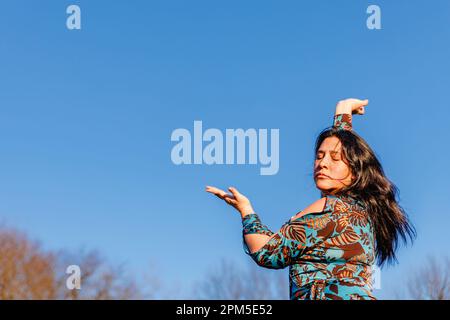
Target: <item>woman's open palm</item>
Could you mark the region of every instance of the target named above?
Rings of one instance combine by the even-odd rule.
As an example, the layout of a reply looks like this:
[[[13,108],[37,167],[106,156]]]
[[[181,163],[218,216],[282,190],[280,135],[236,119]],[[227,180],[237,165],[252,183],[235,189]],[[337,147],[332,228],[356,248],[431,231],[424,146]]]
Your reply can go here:
[[[250,202],[248,198],[242,194],[234,187],[229,187],[228,190],[232,193],[230,194],[218,188],[210,186],[206,186],[206,191],[211,193],[223,200],[227,203],[232,206],[242,214],[244,213],[249,213],[254,212]]]

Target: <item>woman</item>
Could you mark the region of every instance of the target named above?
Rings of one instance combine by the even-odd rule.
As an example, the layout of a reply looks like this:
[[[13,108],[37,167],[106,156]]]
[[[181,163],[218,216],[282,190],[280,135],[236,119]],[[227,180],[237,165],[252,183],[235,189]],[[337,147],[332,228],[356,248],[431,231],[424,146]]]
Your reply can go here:
[[[396,260],[395,253],[400,236],[405,243],[408,237],[412,240],[416,233],[408,220],[407,215],[397,202],[396,198],[398,191],[394,184],[387,179],[379,162],[374,153],[364,140],[352,130],[352,115],[362,115],[369,100],[348,99],[339,102],[336,107],[333,127],[322,131],[317,139],[315,149],[314,178],[316,186],[321,192],[321,198],[289,219],[278,232],[274,233],[261,223],[249,200],[235,188],[229,188],[230,194],[217,188],[208,186],[206,191],[214,194],[238,210],[242,217],[245,252],[250,255],[257,264],[267,268],[280,269],[289,266],[290,299],[376,299],[372,294],[371,271],[376,258],[379,265]]]

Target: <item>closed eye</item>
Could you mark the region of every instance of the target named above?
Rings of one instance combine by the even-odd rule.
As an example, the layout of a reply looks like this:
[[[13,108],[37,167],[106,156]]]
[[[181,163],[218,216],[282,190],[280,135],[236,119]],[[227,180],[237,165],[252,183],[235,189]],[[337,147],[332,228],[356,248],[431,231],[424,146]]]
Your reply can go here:
[[[333,160],[338,161],[340,160],[340,152],[338,151],[331,151],[330,153]]]

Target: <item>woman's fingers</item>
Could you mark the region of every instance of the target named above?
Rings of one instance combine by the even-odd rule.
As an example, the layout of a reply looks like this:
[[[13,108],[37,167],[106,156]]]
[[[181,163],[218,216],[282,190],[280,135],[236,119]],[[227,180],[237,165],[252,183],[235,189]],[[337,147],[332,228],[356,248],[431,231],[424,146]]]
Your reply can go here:
[[[346,100],[347,105],[348,105],[351,107],[352,113],[353,114],[363,115],[365,113],[365,109],[364,107],[368,105],[368,99],[363,100],[357,99],[348,99],[349,100]]]
[[[234,198],[238,199],[241,195],[237,189],[233,187],[229,187],[228,190],[233,194]]]
[[[237,202],[233,196],[229,195],[225,195],[223,199],[229,204],[232,205],[236,205],[237,203]]]
[[[360,105],[358,109],[358,113],[359,115],[363,115],[365,113],[365,109],[364,107],[368,105],[368,99],[366,99],[362,101],[361,100]]]
[[[210,186],[206,186],[206,191],[211,193],[215,195],[226,202],[228,204],[234,206],[236,206],[238,203],[234,194],[231,195],[220,189],[215,187]],[[238,190],[234,190],[235,193]]]
[[[352,107],[356,108],[363,107],[367,105],[368,105],[368,99],[363,100],[357,99],[350,99],[349,98],[348,103],[353,106]]]
[[[206,189],[206,191],[211,193],[215,195],[230,204],[235,204],[236,202],[236,200],[234,198],[234,196],[230,195],[224,191],[220,189],[215,187],[207,186]]]
[[[369,100],[368,99],[362,100],[360,99],[351,98],[343,100],[342,100],[338,103],[345,104],[350,104],[350,105],[359,107],[362,106],[366,106],[369,102]]]
[[[222,197],[227,194],[226,192],[220,189],[215,187],[207,186],[206,189],[206,191],[214,194],[217,196]]]

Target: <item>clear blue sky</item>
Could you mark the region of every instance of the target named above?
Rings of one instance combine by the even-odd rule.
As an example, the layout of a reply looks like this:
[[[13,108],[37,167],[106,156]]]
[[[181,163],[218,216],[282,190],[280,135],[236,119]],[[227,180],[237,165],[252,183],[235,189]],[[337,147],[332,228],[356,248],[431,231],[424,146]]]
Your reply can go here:
[[[413,247],[399,249],[399,265],[382,271],[382,289],[374,292],[380,298],[392,298],[394,288],[402,286],[409,271],[425,262],[429,254],[449,255],[449,210],[443,201],[449,197],[449,109],[448,92],[450,85],[450,3],[446,0],[421,1],[144,1],[14,1],[1,3],[0,25],[0,217],[10,225],[20,228],[50,248],[77,248],[81,246],[99,250],[114,262],[126,262],[131,269],[144,270],[150,262],[156,263],[164,281],[187,287],[224,256],[244,265],[250,258],[243,253],[240,218],[235,211],[204,190],[206,184],[225,188],[232,185],[249,197],[264,223],[276,230],[291,216],[320,197],[312,178],[313,143],[319,132],[331,124],[335,103],[346,97],[369,98],[365,116],[354,119],[355,130],[365,138],[377,153],[389,178],[399,187],[401,204],[408,212],[418,231],[418,238]],[[280,130],[280,170],[275,176],[259,175],[259,165],[174,165],[170,159],[172,131],[177,128],[193,129],[194,120],[202,120],[204,128],[276,128]],[[66,7],[71,4],[80,5],[82,12],[82,29],[70,31],[66,28]],[[366,9],[370,3],[381,6],[382,30],[369,30],[366,26]]]

